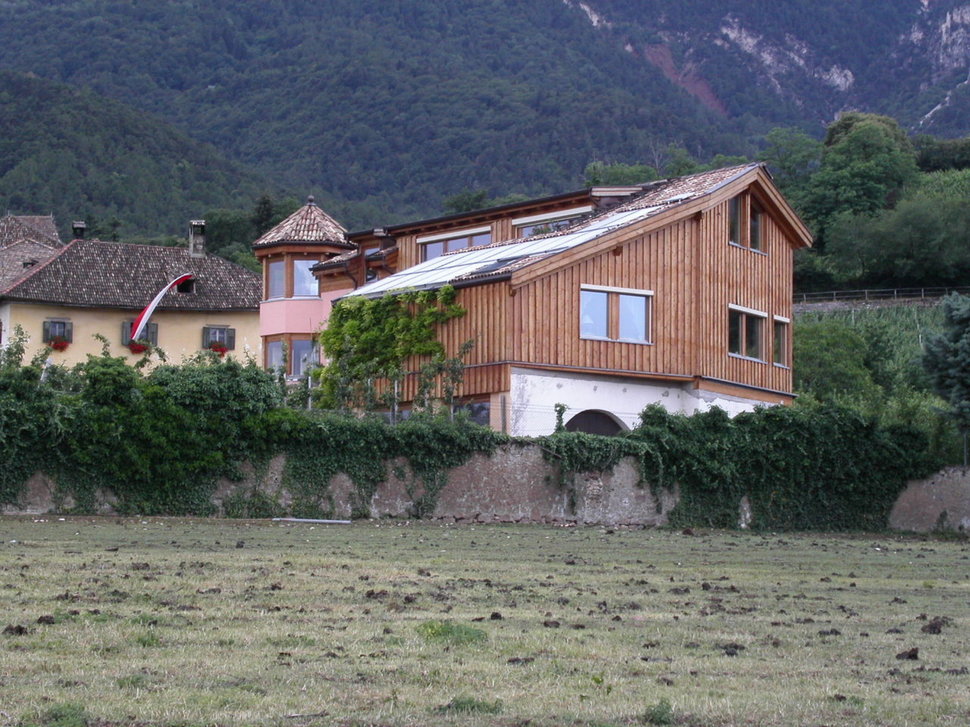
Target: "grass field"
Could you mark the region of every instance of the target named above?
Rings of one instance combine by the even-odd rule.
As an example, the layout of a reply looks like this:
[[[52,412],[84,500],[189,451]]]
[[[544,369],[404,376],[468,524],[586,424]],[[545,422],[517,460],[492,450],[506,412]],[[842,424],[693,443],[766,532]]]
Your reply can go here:
[[[531,725],[967,725],[970,718],[970,544],[964,541],[876,535],[765,534],[529,526],[457,526],[363,521],[350,526],[208,520],[0,518],[0,725],[81,725]]]

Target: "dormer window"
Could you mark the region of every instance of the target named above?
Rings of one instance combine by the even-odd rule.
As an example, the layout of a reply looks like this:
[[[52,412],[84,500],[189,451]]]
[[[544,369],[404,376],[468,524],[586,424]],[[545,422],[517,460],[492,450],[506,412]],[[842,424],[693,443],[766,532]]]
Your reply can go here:
[[[195,279],[187,279],[177,285],[176,289],[178,293],[190,294],[195,292]]]

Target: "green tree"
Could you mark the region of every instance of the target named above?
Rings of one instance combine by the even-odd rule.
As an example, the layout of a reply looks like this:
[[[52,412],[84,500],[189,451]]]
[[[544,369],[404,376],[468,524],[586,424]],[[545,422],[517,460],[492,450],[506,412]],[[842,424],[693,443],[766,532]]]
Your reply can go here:
[[[953,294],[943,300],[944,327],[941,334],[927,338],[924,353],[923,362],[935,390],[949,405],[950,413],[964,437],[964,465],[967,466],[966,436],[970,429],[970,297]]]
[[[774,128],[765,137],[766,144],[758,158],[767,163],[780,189],[787,195],[791,195],[805,186],[820,164],[822,149],[822,143],[799,129],[793,128]]]
[[[653,167],[643,164],[608,163],[600,161],[593,161],[587,165],[584,171],[585,183],[587,187],[600,186],[623,186],[639,184],[657,179],[657,171]]]
[[[844,114],[829,127],[824,143],[821,167],[812,177],[801,208],[814,225],[817,245],[824,249],[828,230],[837,216],[845,213],[871,215],[881,210],[893,207],[900,197],[905,186],[915,180],[917,169],[913,147],[896,121],[888,117],[854,112]]]

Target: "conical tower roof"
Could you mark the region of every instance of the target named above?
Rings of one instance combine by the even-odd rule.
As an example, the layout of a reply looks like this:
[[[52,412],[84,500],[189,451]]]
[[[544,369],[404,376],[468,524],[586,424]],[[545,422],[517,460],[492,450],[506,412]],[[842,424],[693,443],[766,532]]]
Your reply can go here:
[[[324,244],[335,245],[349,249],[356,247],[346,239],[346,229],[314,203],[312,195],[307,203],[277,225],[265,233],[253,243],[252,248],[257,249],[284,244]]]

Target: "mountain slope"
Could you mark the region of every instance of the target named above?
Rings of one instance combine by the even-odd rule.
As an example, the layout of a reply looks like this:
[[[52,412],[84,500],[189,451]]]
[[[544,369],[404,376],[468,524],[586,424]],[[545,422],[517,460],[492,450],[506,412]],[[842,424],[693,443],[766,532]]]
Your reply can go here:
[[[73,219],[104,222],[118,217],[120,234],[183,234],[189,219],[201,216],[208,208],[247,205],[268,186],[259,176],[223,159],[213,148],[193,140],[143,113],[71,87],[0,70],[0,209],[18,214],[53,214],[65,233]]]
[[[970,130],[967,112],[970,108],[970,4],[963,0],[893,0],[875,5],[870,0],[842,0],[838,2],[769,2],[765,0],[689,0],[673,5],[662,0],[566,0],[586,10],[590,23],[637,59],[655,66],[705,104],[735,118],[749,112],[778,123],[798,123],[819,127],[833,120],[840,110],[860,109],[893,115],[912,130],[943,135],[966,135]]]
[[[543,194],[581,185],[583,167],[593,159],[663,165],[671,142],[698,156],[754,153],[764,132],[776,125],[797,125],[818,133],[840,110],[855,108],[895,115],[910,129],[946,135],[970,134],[970,2],[963,0],[793,0],[682,0],[319,0],[221,0],[145,3],[104,0],[10,0],[0,5],[0,66],[87,88],[152,113],[234,159],[252,165],[300,196],[309,191],[347,225],[380,224],[439,211],[442,198],[465,189],[484,188],[495,194]]]

